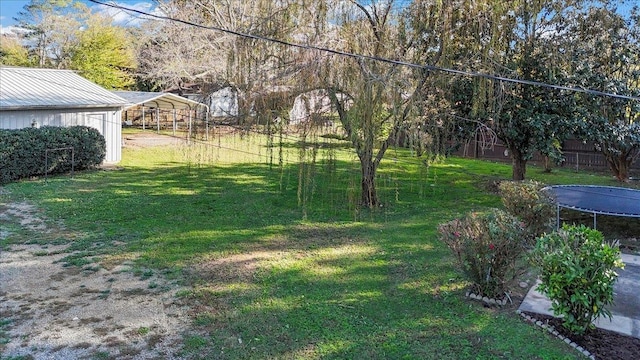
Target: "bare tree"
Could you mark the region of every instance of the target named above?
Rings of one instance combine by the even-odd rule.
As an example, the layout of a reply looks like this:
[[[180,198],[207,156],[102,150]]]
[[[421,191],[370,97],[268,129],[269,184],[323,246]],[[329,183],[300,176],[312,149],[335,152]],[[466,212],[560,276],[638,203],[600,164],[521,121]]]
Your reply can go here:
[[[190,1],[175,0],[162,2],[160,6],[165,14],[200,26],[194,26],[172,21],[150,21],[145,25],[149,40],[141,43],[139,54],[141,71],[145,78],[159,82],[161,88],[172,87],[180,89],[196,85],[204,95],[226,87],[232,87],[239,96],[240,115],[246,120],[252,114],[259,114],[258,119],[286,113],[285,109],[292,106],[295,95],[296,75],[300,72],[299,50],[273,42],[239,36],[224,31],[210,30],[214,28],[260,37],[290,41],[311,41],[317,28],[313,26],[315,16],[315,12],[321,11],[322,3],[289,0],[276,2],[264,0],[247,1],[233,0],[208,0]]]

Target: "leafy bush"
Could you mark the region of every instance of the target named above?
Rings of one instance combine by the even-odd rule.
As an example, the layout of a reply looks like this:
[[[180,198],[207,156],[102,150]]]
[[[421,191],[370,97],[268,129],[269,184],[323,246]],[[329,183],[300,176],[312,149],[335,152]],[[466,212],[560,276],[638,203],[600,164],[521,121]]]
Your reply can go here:
[[[528,245],[533,247],[535,239],[545,233],[552,231],[555,225],[556,209],[551,197],[547,192],[543,190],[544,185],[538,182],[532,181],[506,181],[500,183],[499,188],[503,204],[506,210],[511,214],[521,219],[526,225]]]
[[[517,274],[517,261],[523,253],[525,248],[523,239],[524,229],[519,219],[501,210],[494,209],[486,213],[471,213],[461,219],[457,219],[440,225],[438,229],[441,238],[455,254],[458,262],[464,272],[473,284],[475,292],[491,298],[501,298],[507,290],[509,284]]]
[[[97,129],[84,126],[75,126],[73,127],[55,127],[29,128],[14,130],[0,130],[0,183],[7,183],[11,181],[36,175],[62,173],[70,171],[72,167],[76,170],[88,169],[101,164],[105,157],[106,151],[106,144],[104,138]],[[71,146],[74,150],[73,163],[70,151],[49,151],[45,161],[46,149],[53,149],[66,148]]]
[[[541,269],[541,284],[537,288],[551,299],[554,315],[563,317],[563,326],[574,334],[582,334],[588,329],[593,327],[592,322],[600,315],[611,317],[611,312],[606,308],[613,303],[613,286],[617,276],[615,269],[623,267],[618,246],[607,244],[599,231],[590,229],[584,226],[570,226],[566,225],[560,230],[541,237],[531,255],[531,261]]]

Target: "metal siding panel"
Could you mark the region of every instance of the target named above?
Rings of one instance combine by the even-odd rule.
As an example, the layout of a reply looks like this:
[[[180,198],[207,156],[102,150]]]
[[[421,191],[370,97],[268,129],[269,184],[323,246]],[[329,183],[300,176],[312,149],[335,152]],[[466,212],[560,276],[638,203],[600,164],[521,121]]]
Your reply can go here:
[[[86,113],[78,123],[79,124],[97,129],[104,137],[106,132],[104,130],[107,114],[106,112],[101,112],[99,113]]]
[[[118,163],[121,159],[121,130],[122,126],[120,120],[121,111],[112,109],[104,112],[103,121],[101,125],[101,132],[105,138],[106,148],[106,152],[105,161],[111,163]]]
[[[49,121],[49,126],[64,127],[68,127],[68,125],[66,125],[68,116],[64,113],[60,113],[62,114],[52,114],[48,115]]]
[[[73,115],[68,113],[62,113],[57,116],[57,121],[53,120],[50,126],[54,126],[69,127],[77,124],[75,120],[76,116]]]
[[[34,118],[32,112],[20,111],[0,111],[0,128],[5,129],[19,129],[31,126],[32,119]]]
[[[121,159],[121,112],[119,108],[112,108],[99,111],[76,111],[72,109],[57,111],[38,110],[22,111],[0,111],[0,128],[5,129],[18,129],[30,127],[34,119],[41,126],[67,126],[82,125],[94,127],[105,137],[106,147],[106,156],[105,161],[110,162],[119,162]],[[91,115],[101,117],[101,119],[87,120],[87,116],[91,117]]]
[[[105,162],[116,163],[121,160],[121,151],[122,141],[121,128],[122,130],[121,121],[121,111],[110,111],[105,115],[104,133],[106,144],[106,155]]]

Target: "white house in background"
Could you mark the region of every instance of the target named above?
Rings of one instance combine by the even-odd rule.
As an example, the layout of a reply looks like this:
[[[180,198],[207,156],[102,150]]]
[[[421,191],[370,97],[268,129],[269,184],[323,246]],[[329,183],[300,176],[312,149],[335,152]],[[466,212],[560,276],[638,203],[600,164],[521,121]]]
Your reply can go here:
[[[122,132],[121,119],[121,109],[128,104],[126,100],[69,70],[8,67],[0,67],[0,129],[18,129],[28,127],[51,126],[60,126],[64,127],[82,125],[95,128],[106,138],[106,162],[112,163],[121,161]]]
[[[295,125],[311,121],[315,117],[329,116],[332,112],[332,104],[330,99],[325,90],[315,90],[301,94],[296,97],[292,108],[289,112],[290,120],[290,124]]]
[[[194,84],[190,88],[188,85],[185,93],[184,90],[180,92],[180,96],[207,105],[210,111],[209,115],[214,118],[236,117],[239,113],[238,104],[238,91],[231,87],[230,86],[222,88],[207,95],[200,94],[200,87]],[[165,92],[178,94],[178,91],[174,87]]]
[[[209,105],[212,118],[213,117],[234,117],[238,115],[238,96],[237,92],[230,87],[226,87],[212,93],[209,97]]]

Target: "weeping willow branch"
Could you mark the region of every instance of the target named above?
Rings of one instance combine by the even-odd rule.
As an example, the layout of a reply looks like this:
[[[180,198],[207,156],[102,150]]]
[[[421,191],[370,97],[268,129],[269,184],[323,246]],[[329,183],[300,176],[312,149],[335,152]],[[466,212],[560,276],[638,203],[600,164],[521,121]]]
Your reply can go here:
[[[493,150],[499,139],[498,138],[497,134],[493,129],[483,122],[478,120],[470,119],[454,115],[450,115],[455,118],[455,119],[475,124],[475,127],[471,134],[473,135],[466,140],[465,146],[468,146],[472,139],[476,140],[479,145],[483,153],[487,150]]]

